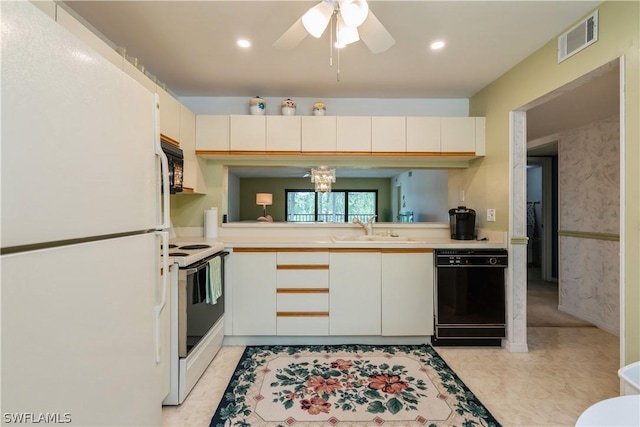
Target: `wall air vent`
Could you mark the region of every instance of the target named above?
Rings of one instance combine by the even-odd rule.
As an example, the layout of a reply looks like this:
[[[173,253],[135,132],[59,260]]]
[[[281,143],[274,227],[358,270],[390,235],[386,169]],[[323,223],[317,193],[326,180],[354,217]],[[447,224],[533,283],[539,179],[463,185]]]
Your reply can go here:
[[[590,45],[594,43],[598,40],[598,11],[596,11],[565,33],[558,37],[558,63],[559,63]]]

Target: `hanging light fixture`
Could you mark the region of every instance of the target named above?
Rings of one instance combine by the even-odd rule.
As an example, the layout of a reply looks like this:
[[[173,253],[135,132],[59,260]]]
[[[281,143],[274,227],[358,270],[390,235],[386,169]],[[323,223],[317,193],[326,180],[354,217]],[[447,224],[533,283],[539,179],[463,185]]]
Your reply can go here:
[[[369,13],[369,8],[366,0],[324,0],[308,10],[302,17],[302,23],[307,32],[316,38],[320,38],[329,24],[333,15],[335,14],[337,23],[336,34],[337,43],[342,47],[347,44],[360,40],[358,33],[357,27],[363,24]]]
[[[335,169],[328,169],[327,166],[319,166],[316,168],[311,168],[311,182],[315,184],[315,191],[323,193],[327,192],[331,192],[331,188],[332,184],[336,182]]]

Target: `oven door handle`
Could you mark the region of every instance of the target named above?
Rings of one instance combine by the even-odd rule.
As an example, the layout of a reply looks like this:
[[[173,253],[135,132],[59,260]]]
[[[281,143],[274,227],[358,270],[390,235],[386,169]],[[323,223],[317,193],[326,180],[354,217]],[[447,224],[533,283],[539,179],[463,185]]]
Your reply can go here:
[[[218,256],[223,257],[229,255],[229,252],[225,251],[221,251],[206,258],[201,261],[196,265],[193,267],[184,269],[185,273],[188,275],[196,273],[204,268],[208,265],[209,261]]]

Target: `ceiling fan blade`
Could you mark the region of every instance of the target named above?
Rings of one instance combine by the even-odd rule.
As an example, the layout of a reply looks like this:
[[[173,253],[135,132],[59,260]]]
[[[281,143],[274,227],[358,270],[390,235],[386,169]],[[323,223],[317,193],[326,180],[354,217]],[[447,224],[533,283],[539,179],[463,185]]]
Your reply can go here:
[[[273,44],[274,47],[284,50],[290,50],[294,48],[301,43],[304,39],[309,34],[305,28],[302,22],[302,18],[300,18],[275,42]]]
[[[395,44],[395,40],[373,13],[370,9],[367,17],[363,24],[358,27],[358,30],[360,37],[372,53],[377,54],[385,51]]]

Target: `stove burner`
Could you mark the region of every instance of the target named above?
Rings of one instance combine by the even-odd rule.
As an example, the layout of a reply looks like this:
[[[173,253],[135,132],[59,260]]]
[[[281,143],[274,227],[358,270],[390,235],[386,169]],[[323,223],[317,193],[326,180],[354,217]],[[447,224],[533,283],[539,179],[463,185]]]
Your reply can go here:
[[[201,244],[195,244],[193,245],[188,245],[179,247],[179,249],[186,250],[206,249],[210,248],[212,246]]]
[[[169,249],[177,248],[178,246],[174,244],[169,244],[168,246],[168,250]],[[160,245],[161,250],[163,247],[163,245]]]
[[[188,253],[180,252],[173,252],[168,254],[170,255],[168,256],[186,256],[190,255]]]

